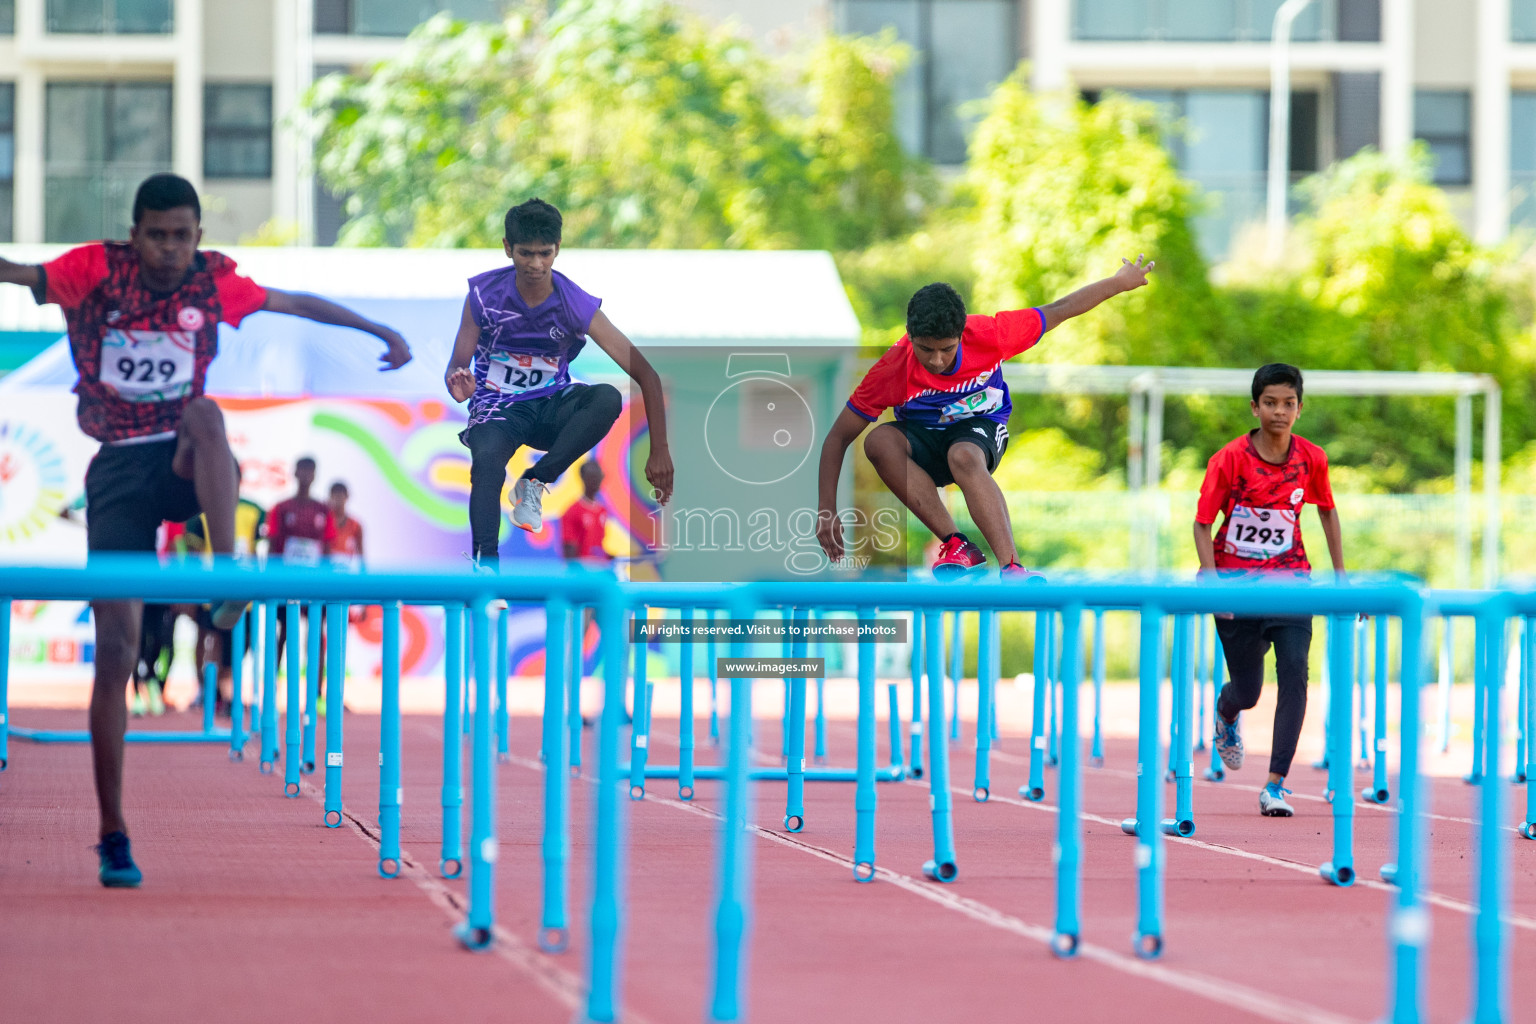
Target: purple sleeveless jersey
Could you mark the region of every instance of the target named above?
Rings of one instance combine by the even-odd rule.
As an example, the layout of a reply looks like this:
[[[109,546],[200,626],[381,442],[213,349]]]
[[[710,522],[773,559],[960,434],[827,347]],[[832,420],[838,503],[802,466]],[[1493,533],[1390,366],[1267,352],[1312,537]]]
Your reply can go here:
[[[538,306],[530,309],[516,289],[514,267],[508,266],[469,279],[469,306],[481,332],[473,363],[476,387],[469,406],[470,426],[494,417],[507,404],[554,395],[571,383],[569,365],[584,346],[588,328],[601,303],[559,272],[552,271],[554,293]]]

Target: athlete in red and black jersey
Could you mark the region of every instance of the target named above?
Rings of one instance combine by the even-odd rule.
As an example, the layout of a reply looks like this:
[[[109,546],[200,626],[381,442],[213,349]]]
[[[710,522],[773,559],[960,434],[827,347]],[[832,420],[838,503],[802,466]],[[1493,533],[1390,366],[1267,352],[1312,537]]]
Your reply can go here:
[[[201,512],[206,516],[209,546],[217,556],[234,552],[237,473],[218,405],[203,396],[206,371],[217,352],[219,323],[237,326],[244,317],[265,309],[368,332],[386,343],[382,369],[396,369],[412,357],[401,335],[320,297],[264,288],[237,274],[233,261],[216,252],[200,252],[200,203],[194,186],[176,175],[154,174],[135,194],[129,243],[94,243],[77,248],[40,267],[0,260],[0,282],[29,286],[38,302],[62,305],[77,373],[78,417],[82,430],[103,443],[86,477],[88,550],[153,553],[160,521],[184,522]],[[90,721],[100,819],[100,880],[107,886],[137,886],[142,878],[132,859],[121,807],[122,754],[126,719],[125,688],[137,658],[142,610],[141,601],[100,601],[93,604],[96,624],[95,672]],[[230,602],[215,611],[215,625],[228,628],[244,612],[244,603]]]
[[[1223,447],[1209,461],[1192,530],[1202,573],[1237,575],[1272,573],[1306,576],[1311,568],[1302,542],[1300,514],[1304,502],[1316,505],[1335,574],[1344,573],[1342,537],[1323,449],[1291,432],[1302,407],[1303,382],[1300,370],[1284,363],[1261,366],[1253,378],[1251,410],[1261,425]],[[1233,618],[1229,615],[1216,618],[1230,677],[1217,700],[1215,748],[1227,766],[1235,770],[1243,764],[1243,744],[1237,728],[1238,714],[1256,705],[1262,688],[1264,655],[1274,646],[1278,690],[1269,778],[1260,795],[1260,812],[1267,816],[1291,816],[1284,786],[1305,718],[1311,618],[1286,616]],[[1219,513],[1224,518],[1213,543],[1211,531]]]
[[[1144,286],[1154,265],[1139,255],[1135,263],[1125,259],[1116,274],[1080,289],[1046,306],[985,316],[967,316],[963,301],[951,286],[937,282],[920,289],[908,303],[906,335],[871,368],[823,440],[819,474],[818,542],[834,564],[844,556],[842,525],[836,505],[836,492],[846,450],[856,437],[890,407],[896,420],[876,427],[865,442],[865,452],[888,488],[942,541],[934,573],[960,574],[986,564],[980,548],[960,533],[937,488],[958,483],[972,517],[997,558],[1004,576],[1026,579],[1036,575],[1019,566],[1005,497],[991,476],[1006,449],[1011,403],[1001,364],[1033,346],[1049,330],[1118,294]]]

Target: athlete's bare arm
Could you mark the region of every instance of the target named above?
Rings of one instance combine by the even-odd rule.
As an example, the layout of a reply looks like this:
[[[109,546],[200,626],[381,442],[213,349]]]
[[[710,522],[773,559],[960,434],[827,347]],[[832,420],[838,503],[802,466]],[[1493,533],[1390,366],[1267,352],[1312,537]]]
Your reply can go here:
[[[1317,510],[1329,551],[1331,561],[1336,575],[1342,579],[1345,573],[1342,535],[1340,521],[1336,508],[1319,508]]]
[[[387,349],[380,357],[381,369],[397,369],[410,361],[412,357],[409,347],[404,338],[391,328],[370,321],[351,310],[334,302],[311,294],[266,288],[267,298],[261,309],[301,317],[312,321],[354,329],[373,335],[385,343]]]
[[[11,283],[34,288],[41,282],[41,272],[38,266],[26,264],[19,264],[0,258],[0,283]]]
[[[458,332],[445,374],[445,384],[456,402],[465,402],[473,395],[475,388],[472,360],[480,338],[480,328],[471,310],[469,298],[466,297]]]
[[[660,379],[651,365],[627,337],[599,309],[594,316],[588,329],[589,336],[639,386],[644,403],[650,435],[650,452],[645,469],[646,478],[657,492],[657,500],[664,505],[669,499],[673,489],[674,469],[669,450],[666,424],[664,400]]]
[[[1154,268],[1156,261],[1146,261],[1143,266],[1144,254],[1139,254],[1134,263],[1127,259],[1122,259],[1122,267],[1113,275],[1079,289],[1041,308],[1045,321],[1044,327],[1047,332],[1066,320],[1083,314],[1116,295],[1142,287],[1148,283],[1147,276]]]
[[[870,423],[845,406],[829,430],[822,446],[818,475],[818,499],[817,540],[830,560],[836,561],[842,558],[844,553],[842,527],[837,508],[837,487],[847,449]]]

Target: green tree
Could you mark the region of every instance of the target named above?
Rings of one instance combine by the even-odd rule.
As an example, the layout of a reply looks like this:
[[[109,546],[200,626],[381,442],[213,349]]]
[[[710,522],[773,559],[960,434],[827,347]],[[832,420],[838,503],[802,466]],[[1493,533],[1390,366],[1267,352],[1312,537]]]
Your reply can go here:
[[[493,245],[501,238],[500,216],[512,202],[537,194],[563,208],[569,245],[618,247],[826,247],[863,244],[911,225],[909,197],[922,182],[922,171],[892,143],[890,84],[904,57],[892,41],[826,39],[803,68],[772,62],[743,40],[664,0],[568,0],[547,16],[543,2],[515,6],[503,24],[467,24],[439,16],[416,30],[402,53],[361,78],[334,76],[319,82],[310,103],[320,126],[317,144],[320,172],[331,189],[349,193],[344,244]]]

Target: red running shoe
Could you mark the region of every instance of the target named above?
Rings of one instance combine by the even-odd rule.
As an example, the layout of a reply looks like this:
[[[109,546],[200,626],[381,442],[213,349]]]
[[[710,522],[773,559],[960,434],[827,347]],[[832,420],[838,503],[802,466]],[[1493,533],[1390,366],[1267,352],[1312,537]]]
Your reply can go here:
[[[1000,569],[1000,578],[1004,581],[1027,584],[1045,584],[1046,578],[1043,573],[1025,568],[1016,561]]]
[[[985,565],[985,557],[979,547],[967,539],[962,534],[956,533],[941,544],[938,556],[932,566],[934,577],[942,579],[953,579],[967,574],[974,569]]]

